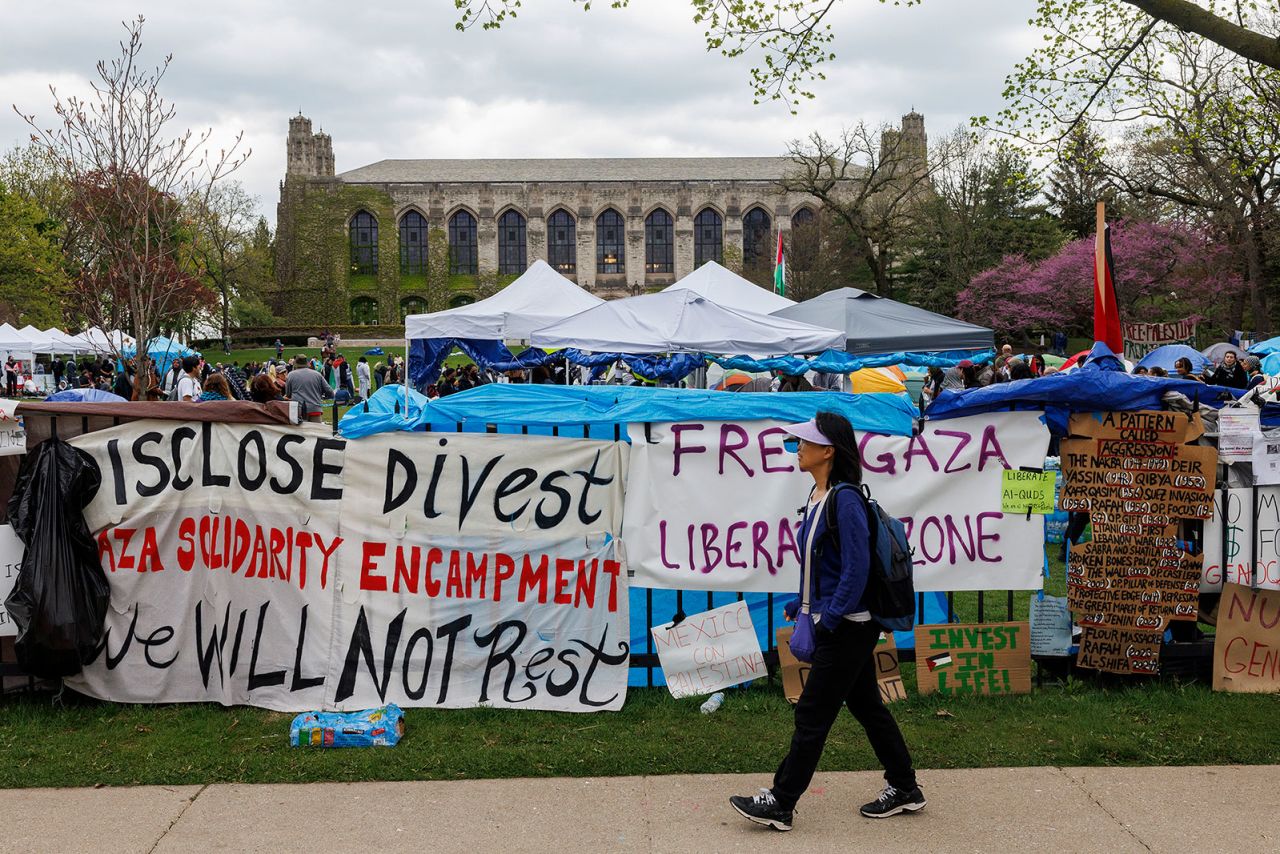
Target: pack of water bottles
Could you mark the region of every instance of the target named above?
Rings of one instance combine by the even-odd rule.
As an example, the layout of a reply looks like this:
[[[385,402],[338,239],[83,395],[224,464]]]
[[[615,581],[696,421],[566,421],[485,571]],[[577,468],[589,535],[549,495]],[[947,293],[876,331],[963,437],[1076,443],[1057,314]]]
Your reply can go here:
[[[293,719],[290,729],[290,744],[295,747],[331,748],[350,747],[395,746],[404,735],[404,716],[402,710],[393,703],[379,708],[347,713],[327,712],[308,712],[299,714]]]

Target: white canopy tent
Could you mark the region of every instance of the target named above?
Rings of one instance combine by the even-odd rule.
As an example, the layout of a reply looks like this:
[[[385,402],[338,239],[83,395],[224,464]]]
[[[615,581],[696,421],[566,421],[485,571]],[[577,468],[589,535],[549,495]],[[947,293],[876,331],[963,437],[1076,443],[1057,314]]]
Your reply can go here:
[[[795,302],[757,285],[713,261],[708,261],[686,276],[667,287],[663,291],[689,290],[711,300],[720,306],[763,314],[769,314],[793,306]]]
[[[11,355],[32,358],[34,353],[34,342],[10,324],[4,322],[0,327],[0,350]]]
[[[28,325],[18,330],[19,334],[25,337],[32,342],[32,352],[39,354],[50,354],[55,352],[55,343],[49,334],[31,325]]]
[[[406,339],[431,339],[448,338],[509,341],[526,341],[533,330],[599,305],[602,301],[557,272],[543,260],[537,260],[519,277],[493,296],[472,304],[438,312],[406,316]]]
[[[54,326],[48,329],[43,333],[51,339],[55,348],[52,352],[59,354],[67,354],[76,355],[89,352],[88,346]]]
[[[813,353],[843,346],[844,332],[722,306],[688,289],[676,289],[604,303],[574,316],[532,331],[531,344],[545,348],[574,347],[588,351],[634,354],[686,352],[755,356]]]
[[[109,333],[105,332],[98,327],[92,327],[72,339],[84,346],[84,352],[105,355],[118,353],[124,349],[125,344],[134,342],[133,338],[118,330]]]

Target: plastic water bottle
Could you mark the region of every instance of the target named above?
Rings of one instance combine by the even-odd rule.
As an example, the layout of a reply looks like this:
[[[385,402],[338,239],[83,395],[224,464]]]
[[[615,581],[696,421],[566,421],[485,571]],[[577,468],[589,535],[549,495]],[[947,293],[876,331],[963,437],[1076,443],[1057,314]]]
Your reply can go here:
[[[724,702],[725,696],[723,692],[716,692],[707,699],[700,707],[701,713],[708,715],[717,711]]]

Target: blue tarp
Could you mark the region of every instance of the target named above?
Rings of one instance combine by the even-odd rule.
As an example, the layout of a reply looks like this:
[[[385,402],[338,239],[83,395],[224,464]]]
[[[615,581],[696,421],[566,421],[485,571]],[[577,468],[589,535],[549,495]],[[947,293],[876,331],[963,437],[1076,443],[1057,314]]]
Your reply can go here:
[[[1248,352],[1252,354],[1262,356],[1280,353],[1280,335],[1254,344],[1248,348]]]
[[[1209,360],[1202,353],[1187,345],[1181,344],[1170,344],[1155,348],[1141,359],[1136,365],[1149,368],[1158,366],[1173,374],[1175,368],[1175,364],[1178,359],[1186,357],[1190,362],[1192,373],[1200,374],[1209,364]]]
[[[102,391],[95,388],[78,388],[74,389],[67,389],[53,393],[45,398],[45,402],[127,402],[126,399],[113,393]]]
[[[1261,361],[1261,369],[1263,373],[1269,376],[1274,376],[1280,373],[1280,351],[1266,356]]]
[[[147,350],[149,358],[158,365],[169,365],[174,358],[181,358],[191,355],[200,355],[197,351],[167,337],[159,336],[148,341]],[[134,358],[138,351],[135,345],[128,345],[122,349],[121,355],[125,358]]]
[[[783,356],[758,359],[744,356],[722,357],[711,357],[712,361],[727,369],[755,372],[776,370],[789,375],[799,375],[811,370],[821,373],[847,373],[867,368],[901,365],[921,367],[951,367],[966,359],[980,365],[995,359],[995,350],[977,351],[949,351],[933,353],[903,352],[865,356],[859,356],[836,350],[829,350],[812,359],[805,359],[793,356]]]
[[[1244,390],[1210,386],[1194,380],[1129,375],[1120,370],[1110,370],[1103,366],[1108,361],[1104,358],[1101,365],[1092,363],[1077,371],[965,390],[944,390],[925,412],[930,419],[947,419],[994,411],[1023,410],[1045,410],[1048,426],[1057,435],[1066,435],[1068,417],[1071,412],[1162,409],[1162,396],[1169,391],[1179,392],[1192,400],[1218,408],[1243,394]]]
[[[408,404],[406,408],[405,388],[402,384],[383,386],[371,396],[366,403],[353,407],[346,412],[339,423],[339,428],[344,438],[355,439],[375,433],[418,429],[425,423],[424,414],[429,398],[412,389],[408,389]]]
[[[731,421],[768,418],[796,422],[810,419],[819,411],[834,411],[848,418],[855,429],[894,435],[910,435],[916,410],[900,395],[817,392],[798,394],[756,393],[727,393],[715,391],[614,386],[570,386],[489,384],[431,401],[426,415],[436,423],[514,424],[547,426],[677,421],[692,419]]]

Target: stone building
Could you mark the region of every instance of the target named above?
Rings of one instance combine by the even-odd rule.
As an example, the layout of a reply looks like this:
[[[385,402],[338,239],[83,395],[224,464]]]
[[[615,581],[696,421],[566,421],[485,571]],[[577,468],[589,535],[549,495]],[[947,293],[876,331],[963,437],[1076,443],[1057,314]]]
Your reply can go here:
[[[595,294],[606,298],[632,295],[671,284],[710,259],[764,282],[771,277],[777,234],[817,221],[818,200],[782,189],[780,182],[792,164],[783,157],[554,159],[385,160],[335,175],[332,139],[322,132],[313,134],[310,120],[300,115],[290,119],[287,168],[278,209],[275,312],[291,325],[399,323],[406,314],[458,306],[488,295],[541,259]],[[923,116],[911,112],[896,137],[925,151]]]

